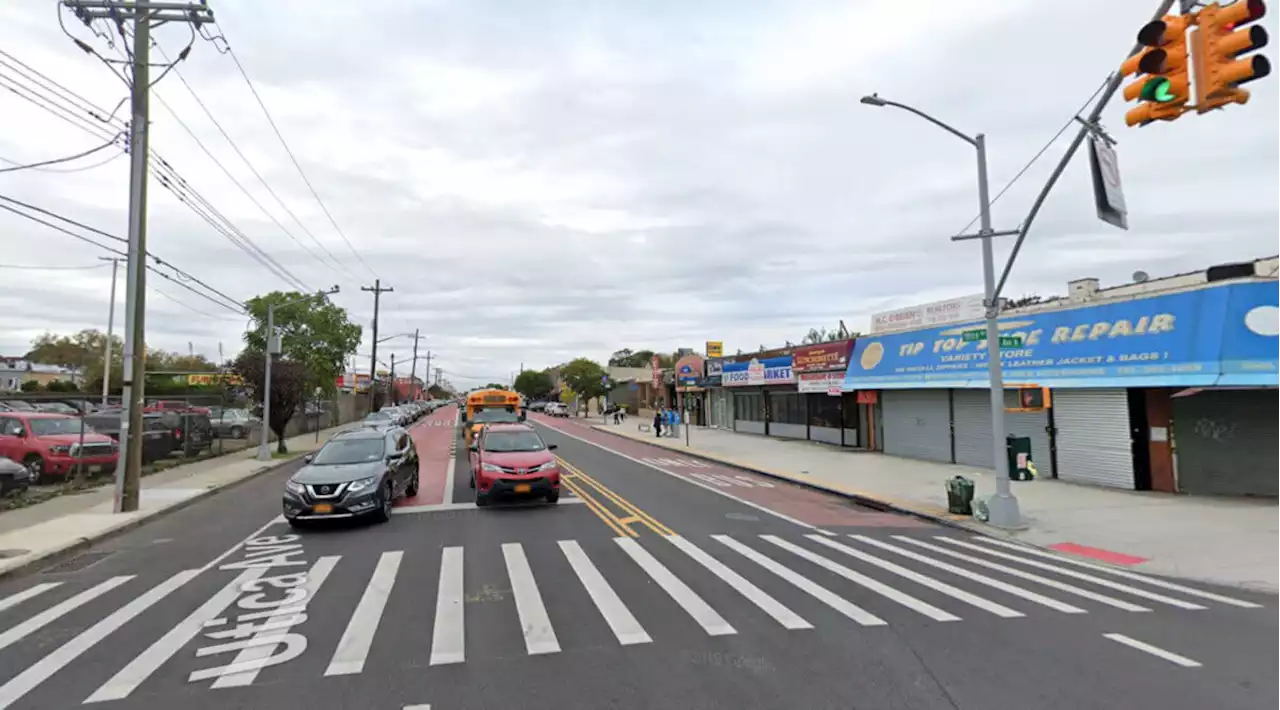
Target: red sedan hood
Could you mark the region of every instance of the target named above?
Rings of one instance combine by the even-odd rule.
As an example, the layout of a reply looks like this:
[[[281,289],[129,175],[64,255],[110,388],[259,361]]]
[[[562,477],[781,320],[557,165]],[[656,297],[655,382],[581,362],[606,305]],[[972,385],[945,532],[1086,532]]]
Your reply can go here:
[[[510,468],[532,468],[546,463],[554,459],[551,451],[544,450],[529,452],[483,452],[483,462]]]

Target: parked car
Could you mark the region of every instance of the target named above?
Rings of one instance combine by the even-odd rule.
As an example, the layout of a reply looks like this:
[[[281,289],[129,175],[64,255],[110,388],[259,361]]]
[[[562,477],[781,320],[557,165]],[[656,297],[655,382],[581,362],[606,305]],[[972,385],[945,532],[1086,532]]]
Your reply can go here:
[[[29,469],[21,464],[4,457],[0,457],[0,497],[7,495],[15,490],[21,492],[27,490],[32,479]]]
[[[249,433],[261,424],[260,420],[252,416],[248,410],[233,408],[219,408],[211,411],[209,417],[213,430],[213,436],[219,438],[244,439],[248,437]]]
[[[549,415],[555,417],[569,417],[569,412],[567,406],[562,403],[555,402],[551,403],[547,403],[545,407],[544,412]]]
[[[550,504],[557,504],[560,494],[560,474],[559,465],[553,453],[557,445],[547,445],[533,427],[527,424],[492,423],[484,427],[475,443],[469,447],[472,470],[470,484],[475,490],[475,504],[480,507],[488,506],[494,499],[542,497]]]
[[[85,473],[92,474],[114,471],[118,457],[118,445],[109,437],[95,431],[79,418],[44,412],[0,412],[0,455],[25,466],[34,480],[71,474],[80,463]]]
[[[172,427],[170,416],[157,412],[143,414],[143,447],[142,464],[148,464],[166,457],[181,446]],[[120,435],[120,415],[119,410],[94,413],[83,418],[88,426],[102,434],[108,436],[118,443]]]
[[[192,412],[208,415],[210,412],[209,408],[194,406],[189,402],[182,400],[158,400],[146,404],[143,412]]]
[[[419,462],[417,448],[405,429],[397,427],[389,429],[364,428],[341,432],[331,437],[317,453],[305,457],[306,464],[285,483],[282,502],[283,512],[290,525],[296,527],[314,520],[368,516],[385,523],[390,517],[394,501],[400,496],[416,496],[419,483]]]

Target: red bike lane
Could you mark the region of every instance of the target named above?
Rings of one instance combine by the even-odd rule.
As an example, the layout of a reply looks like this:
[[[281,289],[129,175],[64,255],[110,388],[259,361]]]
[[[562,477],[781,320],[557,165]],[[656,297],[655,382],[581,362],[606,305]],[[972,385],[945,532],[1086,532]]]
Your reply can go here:
[[[594,429],[591,425],[600,423],[598,418],[579,420],[532,415],[532,419],[540,424],[596,445],[704,488],[708,488],[810,525],[823,528],[842,527],[873,527],[914,528],[933,527],[929,523],[899,514],[879,511],[860,506],[845,498],[767,476],[693,456],[683,456],[678,451]]]
[[[396,501],[396,507],[407,507],[439,504],[450,500],[450,492],[445,489],[453,483],[449,479],[450,464],[453,460],[455,452],[457,407],[451,404],[436,411],[411,426],[408,430],[417,448],[419,459],[419,490],[416,496],[403,498]]]

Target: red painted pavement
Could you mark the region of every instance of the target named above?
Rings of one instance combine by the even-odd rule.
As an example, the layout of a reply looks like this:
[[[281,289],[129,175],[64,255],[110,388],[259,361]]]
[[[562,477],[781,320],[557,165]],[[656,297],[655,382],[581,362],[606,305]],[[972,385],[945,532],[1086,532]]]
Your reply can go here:
[[[613,451],[647,463],[689,481],[719,490],[806,523],[821,527],[837,527],[841,526],[914,528],[929,527],[928,523],[897,514],[881,512],[858,506],[843,498],[759,474],[690,456],[681,456],[680,452],[593,429],[590,425],[600,423],[600,417],[581,419],[554,418],[532,413],[531,418],[541,424],[598,444]],[[633,426],[636,418],[631,418],[624,426]]]
[[[455,421],[458,409],[454,404],[434,412],[413,425],[409,430],[419,453],[419,488],[418,495],[397,500],[396,506],[414,506],[438,504],[447,500],[445,489],[448,464],[453,455],[453,448],[456,437]]]
[[[1089,558],[1113,564],[1124,565],[1135,565],[1147,561],[1147,558],[1139,557],[1068,542],[1050,545],[1047,547],[1057,551]]]

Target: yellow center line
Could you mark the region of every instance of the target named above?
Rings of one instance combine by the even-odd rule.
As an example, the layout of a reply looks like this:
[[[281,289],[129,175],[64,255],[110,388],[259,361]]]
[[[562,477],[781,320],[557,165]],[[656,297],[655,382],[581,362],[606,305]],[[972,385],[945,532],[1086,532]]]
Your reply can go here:
[[[590,510],[620,537],[639,537],[636,533],[618,521],[615,515],[591,496],[577,484],[571,481],[569,477],[562,476],[561,481],[564,486],[569,488],[583,503]]]
[[[612,502],[631,517],[618,520],[624,527],[634,522],[640,522],[660,536],[674,536],[676,533],[592,477],[563,459],[559,459],[561,466],[571,472],[576,484],[587,484],[605,498]]]

